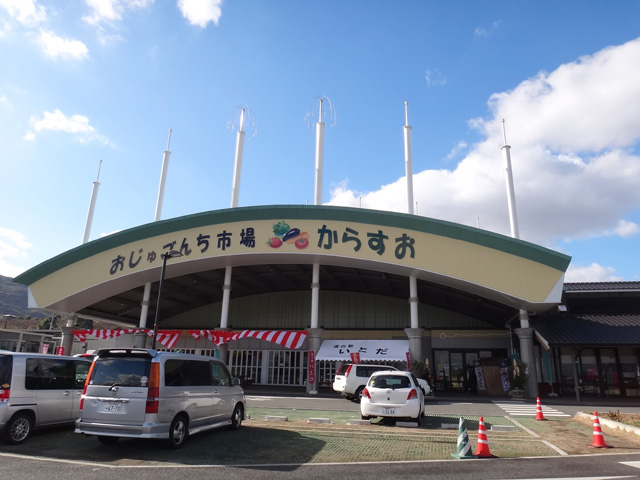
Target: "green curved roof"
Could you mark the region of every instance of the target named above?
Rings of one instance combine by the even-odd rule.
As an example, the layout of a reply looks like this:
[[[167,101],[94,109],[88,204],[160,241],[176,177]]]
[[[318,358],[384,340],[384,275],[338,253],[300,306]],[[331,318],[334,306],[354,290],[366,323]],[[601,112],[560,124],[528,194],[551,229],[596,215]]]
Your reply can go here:
[[[254,220],[264,220],[276,218],[316,220],[328,220],[363,223],[408,229],[472,243],[524,258],[564,272],[570,263],[571,257],[531,243],[484,230],[430,218],[393,212],[344,207],[296,205],[271,205],[234,208],[210,211],[154,222],[125,230],[74,248],[36,266],[16,277],[14,281],[21,284],[28,285],[66,266],[101,252],[135,241],[162,234],[214,224]]]

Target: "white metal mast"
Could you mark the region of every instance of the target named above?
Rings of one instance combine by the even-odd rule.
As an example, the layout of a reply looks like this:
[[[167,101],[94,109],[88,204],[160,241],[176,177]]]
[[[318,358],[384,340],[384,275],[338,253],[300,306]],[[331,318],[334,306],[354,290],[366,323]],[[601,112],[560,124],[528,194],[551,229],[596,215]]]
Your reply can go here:
[[[88,242],[90,235],[95,208],[96,203],[100,184],[99,181],[99,177],[101,168],[102,160],[100,160],[99,165],[96,181],[93,182],[92,194],[91,196],[89,209],[86,222],[84,235],[82,244],[84,244]]]
[[[169,160],[171,153],[169,150],[172,131],[172,129],[169,129],[167,147],[163,154],[163,159],[155,213],[154,217],[154,221],[159,221],[161,217],[166,179],[168,172]],[[141,311],[139,323],[139,328],[144,329],[146,325],[151,293],[151,282],[147,282],[144,287],[143,298],[141,305]],[[140,335],[135,342],[137,347],[143,347],[146,339],[144,335]],[[138,339],[142,344],[138,346]],[[155,331],[154,335],[158,333]]]
[[[519,232],[516,208],[515,198],[513,177],[511,163],[510,150],[511,146],[507,144],[506,135],[505,121],[503,118],[502,123],[504,144],[502,148],[505,164],[505,174],[508,199],[508,204],[511,232],[511,236],[514,238],[519,239]]]
[[[407,180],[408,208],[408,214],[414,214],[414,198],[413,185],[412,162],[411,137],[411,132],[412,128],[409,124],[408,119],[408,102],[405,100],[405,126],[403,127],[404,135],[405,159],[405,169]]]
[[[314,205],[322,205],[323,162],[324,152],[324,138],[325,124],[322,120],[322,112],[323,100],[322,97],[319,101],[319,118],[316,127],[316,137],[315,160],[315,186]]]
[[[232,190],[231,207],[234,208],[238,207],[239,199],[244,139],[245,133],[243,129],[244,126],[245,108],[242,108],[240,116],[240,122],[236,140],[236,149],[234,167],[234,172],[232,184]],[[228,328],[228,315],[230,299],[232,272],[232,266],[226,266],[223,287],[223,296],[221,310],[220,328]],[[224,348],[220,348],[219,352],[223,352],[226,357],[226,352]]]

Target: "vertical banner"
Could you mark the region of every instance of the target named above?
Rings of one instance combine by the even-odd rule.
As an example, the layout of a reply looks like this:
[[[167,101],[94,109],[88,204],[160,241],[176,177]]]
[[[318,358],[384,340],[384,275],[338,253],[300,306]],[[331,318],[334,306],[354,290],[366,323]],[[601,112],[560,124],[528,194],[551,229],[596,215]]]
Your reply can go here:
[[[360,353],[358,352],[354,352],[356,353],[350,353],[350,355],[352,363],[357,364],[361,363],[360,362]]]
[[[486,393],[487,390],[484,377],[484,373],[481,366],[480,362],[476,359],[474,362],[474,367],[477,384],[477,390],[480,394],[480,392]]]
[[[56,355],[65,355],[65,352],[64,347],[60,346],[56,348]]]
[[[314,350],[310,350],[308,356],[308,375],[309,385],[315,385],[316,378],[315,371],[315,352]]]
[[[508,367],[508,363],[506,359],[502,359],[504,360],[500,360],[500,376],[502,384],[503,390],[504,391],[506,392],[510,390],[510,384]]]
[[[407,371],[411,372],[412,370],[411,354],[409,350],[407,353],[406,351],[407,365]]]
[[[47,354],[49,351],[49,344],[43,343],[42,345],[41,343],[41,348],[40,353],[45,354]]]

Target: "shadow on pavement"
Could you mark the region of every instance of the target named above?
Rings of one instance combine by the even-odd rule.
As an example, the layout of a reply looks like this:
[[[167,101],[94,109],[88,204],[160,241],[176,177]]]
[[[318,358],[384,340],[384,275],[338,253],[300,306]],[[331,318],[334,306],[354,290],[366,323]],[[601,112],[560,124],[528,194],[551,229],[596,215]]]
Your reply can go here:
[[[219,429],[201,433],[188,438],[183,447],[178,450],[169,450],[167,440],[155,440],[122,438],[114,444],[104,446],[96,437],[77,434],[69,429],[50,429],[38,431],[22,445],[13,446],[3,445],[3,452],[23,455],[110,465],[131,466],[140,464],[171,465],[238,465],[247,466],[279,463],[288,464],[302,464],[309,461],[324,448],[325,442],[293,431],[249,426],[244,424],[239,430],[234,431]],[[279,446],[274,451],[274,445]]]

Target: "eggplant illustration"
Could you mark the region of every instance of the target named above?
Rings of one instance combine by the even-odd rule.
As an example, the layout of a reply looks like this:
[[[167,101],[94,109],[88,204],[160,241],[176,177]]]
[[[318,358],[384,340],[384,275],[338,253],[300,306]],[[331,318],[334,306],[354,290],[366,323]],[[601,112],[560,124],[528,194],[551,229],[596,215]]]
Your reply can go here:
[[[296,228],[291,228],[282,238],[283,242],[289,243],[293,243],[295,240],[300,234],[300,229]]]

